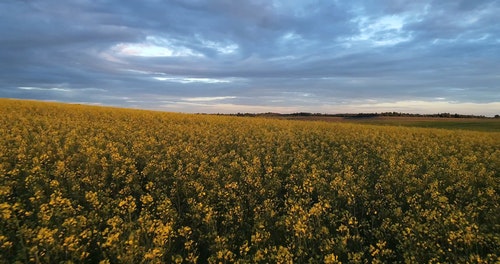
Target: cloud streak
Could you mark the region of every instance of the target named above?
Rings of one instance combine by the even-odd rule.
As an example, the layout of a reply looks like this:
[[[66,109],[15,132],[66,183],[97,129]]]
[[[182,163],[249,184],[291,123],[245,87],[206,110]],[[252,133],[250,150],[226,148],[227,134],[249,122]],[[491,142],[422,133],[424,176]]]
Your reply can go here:
[[[193,0],[125,2],[119,1],[20,1],[9,0],[0,2],[0,97],[23,98],[74,102],[76,97],[83,102],[171,111],[202,112],[259,112],[263,111],[366,112],[379,110],[453,112],[493,115],[500,113],[500,26],[497,22],[500,5],[497,1],[454,1],[347,1],[216,1]],[[175,98],[167,104],[160,102],[162,98]]]

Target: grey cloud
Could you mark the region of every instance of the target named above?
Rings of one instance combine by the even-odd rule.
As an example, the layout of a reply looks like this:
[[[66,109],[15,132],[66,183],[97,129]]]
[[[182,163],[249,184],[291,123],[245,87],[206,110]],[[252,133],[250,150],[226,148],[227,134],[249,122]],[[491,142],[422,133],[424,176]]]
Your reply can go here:
[[[89,102],[127,106],[159,105],[157,98],[227,98],[219,102],[237,105],[281,106],[314,111],[314,106],[335,103],[364,101],[433,100],[440,97],[453,102],[499,103],[500,27],[496,21],[500,8],[498,1],[296,1],[213,1],[193,0],[124,2],[120,1],[9,1],[0,2],[0,96],[49,100],[72,101],[76,98]],[[201,104],[215,104],[216,100],[204,102],[183,102],[185,107]],[[19,87],[34,87],[39,89],[19,89]],[[90,93],[84,89],[101,89]]]

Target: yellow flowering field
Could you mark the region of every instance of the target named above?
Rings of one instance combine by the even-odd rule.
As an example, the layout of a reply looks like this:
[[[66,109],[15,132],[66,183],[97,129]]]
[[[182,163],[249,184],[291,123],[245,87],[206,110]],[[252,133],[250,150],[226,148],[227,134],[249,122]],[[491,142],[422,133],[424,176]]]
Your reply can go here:
[[[253,118],[182,114],[0,99],[0,263],[224,263],[495,263],[500,261],[500,133],[381,126],[341,123],[306,122]]]

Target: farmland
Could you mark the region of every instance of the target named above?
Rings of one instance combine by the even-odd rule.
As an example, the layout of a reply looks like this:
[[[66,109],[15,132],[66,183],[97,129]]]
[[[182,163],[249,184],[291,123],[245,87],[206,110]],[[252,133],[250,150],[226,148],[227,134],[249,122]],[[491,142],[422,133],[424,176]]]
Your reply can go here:
[[[362,124],[369,125],[390,126],[418,127],[427,128],[436,128],[454,130],[465,130],[491,132],[500,132],[500,118],[456,118],[434,117],[401,117],[383,116],[359,117],[317,116],[294,116],[272,115],[266,117],[271,118],[290,120],[311,121],[336,122]]]
[[[292,120],[180,114],[124,109],[0,99],[0,262],[55,263],[59,262],[126,263],[308,263],[427,263],[450,262],[493,263],[500,261],[500,174],[500,133],[336,122],[301,122]]]

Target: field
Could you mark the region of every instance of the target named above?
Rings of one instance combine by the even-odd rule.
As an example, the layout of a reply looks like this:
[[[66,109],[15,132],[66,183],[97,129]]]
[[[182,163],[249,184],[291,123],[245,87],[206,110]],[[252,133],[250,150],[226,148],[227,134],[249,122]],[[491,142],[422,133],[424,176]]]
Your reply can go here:
[[[268,263],[498,263],[500,259],[500,133],[397,126],[379,126],[341,122],[302,122],[289,120],[182,114],[0,99],[0,263],[26,262],[41,263],[78,262],[101,263]]]
[[[279,119],[293,120],[310,121],[342,122],[365,124],[375,125],[390,126],[420,127],[427,128],[438,128],[454,130],[466,130],[492,132],[500,132],[500,118],[453,118],[431,117],[392,117],[388,116],[366,117],[353,117],[349,118],[345,117],[319,116],[300,116],[296,117],[276,117]]]

